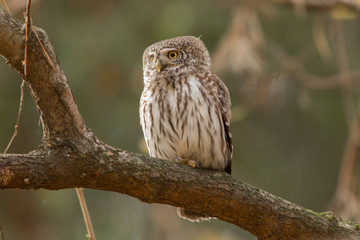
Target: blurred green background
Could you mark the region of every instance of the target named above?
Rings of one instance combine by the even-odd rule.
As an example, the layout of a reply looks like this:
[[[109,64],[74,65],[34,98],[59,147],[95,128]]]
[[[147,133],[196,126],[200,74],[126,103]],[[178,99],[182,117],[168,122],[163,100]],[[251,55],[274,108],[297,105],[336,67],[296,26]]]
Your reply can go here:
[[[138,117],[139,100],[142,89],[142,53],[147,46],[161,40],[182,35],[200,36],[207,46],[213,58],[213,71],[224,80],[230,91],[233,105],[232,134],[234,139],[233,174],[236,178],[312,210],[324,212],[333,196],[348,132],[348,123],[351,118],[359,90],[358,78],[346,87],[340,84],[328,88],[329,77],[339,72],[339,52],[339,46],[345,48],[348,71],[354,71],[360,68],[360,23],[351,12],[340,13],[342,20],[336,20],[330,11],[318,11],[306,12],[303,8],[294,9],[276,5],[237,1],[203,0],[166,1],[114,0],[97,1],[91,0],[80,0],[76,1],[34,0],[32,7],[33,24],[44,29],[48,33],[74,94],[80,111],[87,124],[101,140],[113,146],[135,152],[146,152]],[[156,204],[148,205],[128,196],[110,192],[85,190],[86,196],[97,239],[168,239],[215,240],[256,239],[251,235],[234,226],[218,220],[202,223],[191,223],[178,218],[173,207]],[[7,240],[15,239],[58,240],[85,239],[86,231],[75,189],[56,191],[38,190],[34,191],[16,190],[0,190],[0,224]],[[17,116],[21,79],[3,60],[0,69],[0,152],[5,149],[12,135]],[[29,93],[25,91],[24,105],[18,134],[9,152],[14,153],[26,153],[36,148],[41,141],[42,131],[37,110]],[[26,2],[9,1],[9,5],[17,18],[21,19]],[[343,37],[344,43],[339,45],[339,36]],[[314,80],[307,76],[316,76],[320,78]]]

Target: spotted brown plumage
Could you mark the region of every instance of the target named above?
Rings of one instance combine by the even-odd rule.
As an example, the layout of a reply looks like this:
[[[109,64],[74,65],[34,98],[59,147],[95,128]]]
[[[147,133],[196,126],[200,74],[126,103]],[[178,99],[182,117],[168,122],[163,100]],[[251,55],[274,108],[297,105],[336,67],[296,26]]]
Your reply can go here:
[[[144,87],[140,102],[140,121],[150,156],[171,160],[182,159],[195,161],[200,168],[204,168],[225,171],[231,174],[231,161],[233,149],[230,128],[230,99],[228,90],[223,82],[214,74],[210,73],[210,56],[203,42],[198,38],[190,36],[184,36],[158,42],[148,47],[143,53],[143,65]],[[209,216],[178,207],[178,213],[180,217],[195,221],[209,219]]]

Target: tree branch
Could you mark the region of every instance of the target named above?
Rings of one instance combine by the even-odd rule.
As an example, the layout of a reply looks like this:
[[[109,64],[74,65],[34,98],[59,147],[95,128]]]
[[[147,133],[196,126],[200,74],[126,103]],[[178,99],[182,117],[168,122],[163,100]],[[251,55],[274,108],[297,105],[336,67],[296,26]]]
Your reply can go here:
[[[285,4],[283,5],[293,6],[296,8],[305,8],[310,10],[312,9],[317,10],[315,9],[321,10],[325,10],[332,9],[339,6],[344,6],[357,12],[360,12],[360,2],[355,0],[271,0],[271,2],[276,3]]]
[[[80,187],[119,192],[135,197],[144,202],[151,203],[159,203],[188,208],[196,211],[203,212],[238,226],[252,233],[260,239],[357,239],[360,235],[356,227],[340,221],[331,213],[323,214],[318,214],[289,202],[264,191],[245,184],[225,173],[192,168],[180,165],[169,161],[151,158],[143,155],[113,149],[104,145],[105,149],[96,149],[92,155],[80,157],[73,153],[72,146],[60,145],[58,151],[40,153],[39,151],[24,155],[10,154],[0,155],[0,188],[13,188],[32,189],[43,188],[51,190]]]
[[[264,191],[245,184],[225,173],[200,169],[194,169],[171,162],[113,148],[101,142],[85,125],[78,110],[69,86],[52,46],[43,30],[35,28],[56,70],[49,64],[39,43],[34,34],[30,34],[28,45],[28,72],[26,78],[23,74],[22,60],[24,56],[24,43],[25,29],[24,24],[12,18],[0,8],[0,52],[25,80],[39,110],[43,125],[44,137],[40,148],[28,154],[0,154],[0,189],[14,188],[29,189],[42,188],[52,190],[80,187],[111,191],[127,194],[148,203],[159,203],[182,207],[207,214],[236,225],[252,233],[260,239],[359,239],[360,233],[358,227],[338,220],[335,216],[329,213],[318,214],[289,202]]]

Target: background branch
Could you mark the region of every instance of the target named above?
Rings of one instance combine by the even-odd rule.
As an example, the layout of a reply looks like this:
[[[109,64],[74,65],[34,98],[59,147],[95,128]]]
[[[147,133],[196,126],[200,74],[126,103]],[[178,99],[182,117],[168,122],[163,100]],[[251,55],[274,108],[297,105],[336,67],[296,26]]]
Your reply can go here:
[[[272,0],[273,3],[278,3],[293,6],[296,8],[300,8],[315,9],[324,10],[341,6],[349,7],[348,8],[358,12],[360,11],[360,4],[358,1],[354,0]]]

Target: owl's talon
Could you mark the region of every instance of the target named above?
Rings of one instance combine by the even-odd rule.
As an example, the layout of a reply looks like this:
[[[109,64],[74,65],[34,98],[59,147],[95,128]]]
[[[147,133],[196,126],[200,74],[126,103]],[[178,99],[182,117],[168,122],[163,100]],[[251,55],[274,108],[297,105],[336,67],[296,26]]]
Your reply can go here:
[[[175,159],[177,163],[190,166],[194,168],[198,168],[200,167],[198,162],[197,162],[193,160],[185,159],[178,157]]]
[[[200,167],[198,162],[197,162],[193,160],[189,160],[188,163],[188,165],[194,168],[199,168]]]

